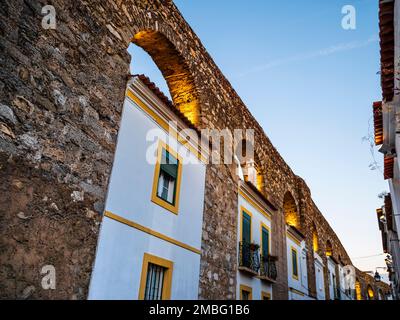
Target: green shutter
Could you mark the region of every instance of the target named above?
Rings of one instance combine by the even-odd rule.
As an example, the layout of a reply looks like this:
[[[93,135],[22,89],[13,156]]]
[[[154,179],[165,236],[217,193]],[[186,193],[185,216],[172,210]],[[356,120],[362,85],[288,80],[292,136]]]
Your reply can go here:
[[[170,176],[175,179],[177,179],[178,171],[178,167],[179,161],[174,157],[167,151],[164,148],[162,151],[162,156],[160,168],[163,172],[167,173]]]
[[[268,256],[269,254],[269,232],[266,228],[262,227],[262,252],[263,256]]]
[[[243,212],[242,219],[242,242],[245,243],[251,243],[251,218],[247,213]]]
[[[298,271],[297,258],[297,254],[295,250],[292,250],[292,261],[293,271],[293,275],[298,276]]]

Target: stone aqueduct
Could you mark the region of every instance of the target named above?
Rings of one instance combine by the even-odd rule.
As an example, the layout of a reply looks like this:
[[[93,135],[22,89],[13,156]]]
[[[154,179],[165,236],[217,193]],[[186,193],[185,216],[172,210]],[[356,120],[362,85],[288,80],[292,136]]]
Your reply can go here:
[[[127,47],[131,41],[145,49],[151,56],[165,77],[175,105],[199,128],[255,128],[257,164],[263,173],[263,193],[276,208],[273,217],[274,238],[272,251],[279,257],[277,283],[274,287],[274,297],[282,299],[288,298],[286,260],[285,216],[297,223],[301,232],[306,236],[308,248],[313,248],[313,231],[316,227],[320,255],[326,259],[325,250],[331,250],[334,259],[350,265],[350,259],[338,238],[312,200],[309,189],[303,180],[292,172],[214,62],[172,1],[116,0],[63,1],[8,0],[0,6],[0,182],[0,229],[0,298],[63,298],[85,299],[88,288],[109,175],[111,170],[130,63]],[[199,297],[206,299],[234,299],[236,284],[237,179],[230,166],[209,164],[207,169]],[[44,290],[40,288],[41,267],[48,264],[55,265],[57,272],[57,290]],[[57,13],[57,26],[55,30],[42,29],[42,7],[51,2]],[[308,263],[310,293],[316,295],[313,263]],[[376,287],[371,278],[357,271],[364,295],[367,284]],[[218,273],[218,282],[207,275]],[[313,262],[313,252],[309,249],[308,259]]]

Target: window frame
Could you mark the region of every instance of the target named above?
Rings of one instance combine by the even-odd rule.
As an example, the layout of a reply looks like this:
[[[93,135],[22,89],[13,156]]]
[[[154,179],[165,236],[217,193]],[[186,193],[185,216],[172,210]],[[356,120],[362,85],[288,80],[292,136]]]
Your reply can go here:
[[[145,253],[143,257],[142,269],[141,276],[138,300],[144,300],[145,293],[147,280],[148,266],[150,263],[164,268],[166,269],[164,275],[163,279],[162,300],[170,300],[171,294],[172,277],[173,269],[173,262],[148,253]]]
[[[249,297],[248,301],[253,300],[252,293],[252,288],[248,286],[241,284],[240,287],[240,300],[243,301],[244,301],[243,298],[243,291],[245,291],[249,293]]]
[[[296,280],[299,280],[299,266],[298,255],[298,251],[295,247],[291,246],[291,255],[292,273],[292,278]],[[293,272],[295,271],[294,264],[293,253],[295,253],[296,261],[296,274]]]
[[[272,300],[272,296],[271,293],[263,291],[261,293],[261,300]],[[266,298],[268,299],[263,299]]]
[[[260,244],[261,254],[265,253],[264,252],[263,243],[263,229],[267,230],[268,234],[268,255],[271,255],[271,228],[268,226],[263,222],[261,222],[260,225]]]
[[[159,140],[157,151],[157,161],[155,167],[152,190],[151,201],[156,204],[173,213],[178,215],[179,209],[179,204],[180,192],[182,173],[182,158],[179,154],[163,141]],[[172,204],[159,197],[157,194],[161,168],[161,163],[163,150],[165,150],[172,156],[177,159],[178,163],[178,169],[175,187],[175,198],[174,204]]]
[[[243,242],[243,224],[244,214],[242,213],[246,213],[250,218],[250,245],[252,241],[252,224],[253,216],[251,212],[244,207],[242,205],[240,208],[241,216],[240,214],[241,218],[240,227],[241,225],[240,232],[240,242],[244,243]]]

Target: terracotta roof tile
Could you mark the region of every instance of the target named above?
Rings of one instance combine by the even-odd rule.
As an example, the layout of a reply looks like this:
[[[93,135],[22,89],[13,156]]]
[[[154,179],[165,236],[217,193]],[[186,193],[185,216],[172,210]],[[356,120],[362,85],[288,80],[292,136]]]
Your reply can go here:
[[[136,74],[132,77],[136,77],[141,80],[142,83],[147,86],[148,89],[152,91],[155,96],[162,102],[172,111],[186,124],[188,128],[195,130],[199,135],[201,133],[200,132],[198,128],[192,124],[186,116],[177,108],[175,106],[171,100],[157,87],[155,83],[150,80],[146,75],[142,74]]]
[[[391,179],[393,178],[394,162],[394,156],[391,156],[385,155],[384,160],[384,179],[386,180]]]
[[[382,106],[382,102],[374,102],[373,105],[374,128],[374,135],[375,145],[381,145],[383,142],[383,121]]]
[[[379,20],[380,36],[381,70],[381,82],[383,99],[386,101],[392,101],[394,94],[394,47],[394,1],[383,1],[381,0],[379,4]]]

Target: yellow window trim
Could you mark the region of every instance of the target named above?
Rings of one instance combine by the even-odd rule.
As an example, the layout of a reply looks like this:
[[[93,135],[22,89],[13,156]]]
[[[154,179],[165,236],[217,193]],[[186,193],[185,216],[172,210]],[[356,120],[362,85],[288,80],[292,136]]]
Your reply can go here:
[[[292,246],[291,247],[291,256],[292,270],[292,275],[293,279],[298,280],[299,278],[299,268],[298,253],[297,249]],[[293,252],[295,252],[296,256],[297,273],[297,275],[295,275],[294,271],[293,256]]]
[[[160,233],[151,229],[134,222],[126,219],[115,214],[109,211],[105,211],[104,216],[131,227],[148,234],[153,236],[182,248],[188,250],[197,254],[201,254],[201,250],[198,249],[186,244],[174,239]]]
[[[302,296],[304,296],[306,295],[302,292],[294,288],[289,287],[291,288],[288,289],[292,292]]]
[[[268,254],[271,254],[271,228],[264,223],[262,221],[260,224],[260,241],[261,253],[263,252],[263,248],[262,233],[263,228],[267,230],[268,232],[268,245],[269,243],[268,250]]]
[[[271,221],[271,214],[270,214],[259,205],[246,194],[241,190],[239,190],[239,194],[248,202],[256,209],[266,218]]]
[[[241,215],[240,213],[241,220],[240,237],[240,241],[242,241],[243,237],[243,212],[244,212],[250,216],[250,243],[252,240],[252,218],[253,216],[251,212],[244,207],[242,205],[240,208]]]
[[[201,151],[195,149],[195,147],[190,144],[188,140],[180,136],[178,132],[169,126],[168,122],[163,119],[155,112],[145,104],[130,90],[126,90],[126,97],[130,98],[139,108],[143,111],[154,121],[162,128],[167,132],[172,132],[177,138],[180,143],[184,144],[186,148],[201,161],[204,163],[207,163],[207,157],[204,156]]]
[[[301,246],[301,241],[300,241],[293,236],[293,235],[288,232],[287,233],[287,237],[289,238],[299,246]]]
[[[261,293],[261,299],[264,300],[264,298],[267,298],[267,300],[272,300],[271,297],[271,293],[263,291]]]
[[[252,300],[252,288],[248,286],[244,285],[241,284],[240,287],[240,300],[243,300],[242,292],[245,291],[249,293],[249,300]]]
[[[178,155],[179,154],[163,141],[159,140],[157,151],[157,162],[155,167],[155,171],[153,181],[153,185],[151,198],[152,202],[177,215],[179,210],[179,203],[180,189],[182,169],[182,157]],[[173,205],[162,199],[157,196],[158,183],[160,172],[162,156],[162,150],[164,149],[168,152],[174,157],[178,160],[178,173],[176,183],[175,204]]]
[[[173,262],[153,255],[145,253],[143,259],[141,278],[139,293],[139,300],[144,300],[145,290],[147,278],[148,265],[151,263],[162,267],[166,269],[164,274],[162,294],[162,300],[170,300],[171,292],[171,287],[173,267]]]

